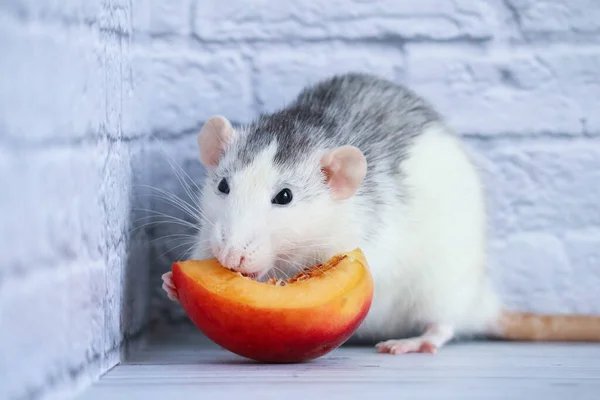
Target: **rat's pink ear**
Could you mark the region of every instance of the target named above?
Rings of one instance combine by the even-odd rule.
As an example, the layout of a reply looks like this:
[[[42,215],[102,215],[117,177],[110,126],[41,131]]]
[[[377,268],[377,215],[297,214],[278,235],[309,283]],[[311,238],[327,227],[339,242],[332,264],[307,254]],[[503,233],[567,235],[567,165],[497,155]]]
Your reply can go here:
[[[233,127],[225,117],[217,115],[212,117],[205,123],[198,136],[198,142],[200,154],[200,159],[206,168],[211,168],[216,166],[223,152],[230,142],[234,133]]]
[[[365,157],[359,149],[353,146],[343,146],[328,151],[321,157],[321,167],[326,177],[326,181],[330,188],[335,199],[340,200],[344,200],[349,198],[355,194],[366,175],[367,169],[367,162]]]

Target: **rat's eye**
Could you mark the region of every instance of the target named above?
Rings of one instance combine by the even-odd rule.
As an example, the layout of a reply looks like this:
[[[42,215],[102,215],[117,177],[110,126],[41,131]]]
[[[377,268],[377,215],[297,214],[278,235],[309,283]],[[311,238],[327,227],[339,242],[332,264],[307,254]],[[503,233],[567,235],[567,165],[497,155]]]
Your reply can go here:
[[[292,200],[292,193],[290,189],[286,188],[282,190],[272,199],[272,203],[275,204],[281,205],[285,205],[289,204]]]
[[[218,186],[218,190],[222,193],[227,194],[229,194],[230,190],[227,180],[224,177],[220,182]]]

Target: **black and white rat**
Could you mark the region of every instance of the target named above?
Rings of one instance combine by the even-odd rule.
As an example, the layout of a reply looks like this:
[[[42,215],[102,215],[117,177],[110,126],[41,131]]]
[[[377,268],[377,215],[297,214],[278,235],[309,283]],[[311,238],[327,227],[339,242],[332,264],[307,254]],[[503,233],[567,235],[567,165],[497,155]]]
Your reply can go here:
[[[353,338],[373,342],[381,353],[434,352],[454,337],[478,335],[513,340],[555,340],[600,341],[600,317],[588,316],[537,315],[505,310],[495,293],[486,273],[486,214],[483,191],[477,171],[462,146],[460,139],[428,103],[406,87],[369,74],[349,73],[323,80],[304,89],[292,103],[275,113],[260,116],[257,120],[237,130],[221,115],[207,121],[198,136],[200,159],[208,172],[199,202],[204,218],[192,259],[216,257],[225,266],[259,279],[273,272],[292,274],[303,268],[325,261],[334,255],[360,247],[365,254],[373,276],[375,288],[371,310]],[[163,275],[163,287],[171,299],[176,300],[177,294],[169,272]]]

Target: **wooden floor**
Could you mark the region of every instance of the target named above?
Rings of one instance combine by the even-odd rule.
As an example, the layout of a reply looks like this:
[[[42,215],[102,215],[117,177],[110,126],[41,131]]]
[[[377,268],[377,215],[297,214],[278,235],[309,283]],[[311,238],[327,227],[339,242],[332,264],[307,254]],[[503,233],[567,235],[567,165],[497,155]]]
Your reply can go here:
[[[145,400],[164,399],[182,400],[191,399],[299,399],[308,400],[327,399],[530,399],[600,399],[600,345],[588,344],[540,344],[480,342],[450,344],[435,355],[417,354],[394,356],[377,354],[371,347],[355,347],[341,348],[322,358],[306,364],[286,365],[264,365],[246,360],[208,343],[191,327],[182,327],[158,334],[143,347],[133,352],[126,363],[117,366],[81,395],[80,400],[133,399],[141,398]]]

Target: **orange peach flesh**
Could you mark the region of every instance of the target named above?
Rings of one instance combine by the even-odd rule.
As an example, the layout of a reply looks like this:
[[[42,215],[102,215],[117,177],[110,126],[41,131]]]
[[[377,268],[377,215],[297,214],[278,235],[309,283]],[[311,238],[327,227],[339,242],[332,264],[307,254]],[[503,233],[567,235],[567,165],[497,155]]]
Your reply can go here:
[[[316,267],[287,281],[284,286],[253,281],[223,267],[214,259],[199,261],[193,260],[173,263],[173,280],[178,292],[180,302],[184,310],[197,327],[216,343],[234,353],[254,360],[266,362],[303,362],[319,357],[337,348],[353,334],[365,318],[370,308],[373,294],[373,281],[365,258],[360,248],[332,258],[328,263]]]

